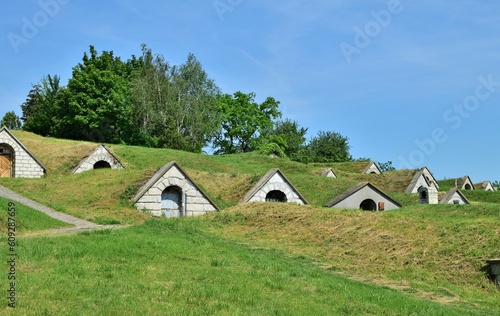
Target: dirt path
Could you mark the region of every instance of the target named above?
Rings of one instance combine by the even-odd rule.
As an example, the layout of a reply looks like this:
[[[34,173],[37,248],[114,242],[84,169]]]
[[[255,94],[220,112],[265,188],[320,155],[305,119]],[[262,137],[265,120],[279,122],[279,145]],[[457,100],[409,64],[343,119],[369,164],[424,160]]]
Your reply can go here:
[[[129,226],[117,225],[101,225],[85,220],[60,212],[54,210],[46,206],[22,196],[15,192],[0,185],[0,196],[15,202],[18,202],[41,212],[53,218],[71,225],[75,227],[66,227],[43,231],[39,232],[35,232],[28,235],[46,235],[57,234],[74,233],[97,230],[114,229],[127,227]]]

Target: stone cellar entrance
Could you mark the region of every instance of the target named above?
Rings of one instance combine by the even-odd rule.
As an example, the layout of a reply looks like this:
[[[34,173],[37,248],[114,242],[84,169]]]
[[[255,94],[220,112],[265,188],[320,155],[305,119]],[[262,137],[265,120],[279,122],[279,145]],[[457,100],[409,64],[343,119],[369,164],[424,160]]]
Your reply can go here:
[[[366,199],[361,203],[359,208],[364,211],[377,211],[377,205],[374,201],[370,199]]]
[[[14,153],[11,147],[5,144],[0,144],[0,178],[9,178],[13,177],[14,163]]]
[[[265,199],[266,202],[287,202],[287,198],[284,192],[277,190],[273,190],[269,192],[268,192]]]
[[[98,161],[94,164],[93,169],[111,169],[111,166],[109,162],[103,160],[99,160],[101,161]]]
[[[182,211],[182,188],[175,186],[169,186],[162,192],[161,199],[161,208],[166,218],[179,217],[183,216]]]

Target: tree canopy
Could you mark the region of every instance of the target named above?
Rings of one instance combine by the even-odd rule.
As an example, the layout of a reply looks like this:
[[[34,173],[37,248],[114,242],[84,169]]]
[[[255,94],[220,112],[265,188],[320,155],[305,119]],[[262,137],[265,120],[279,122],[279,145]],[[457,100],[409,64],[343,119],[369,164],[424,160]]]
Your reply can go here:
[[[103,52],[100,56],[92,45],[90,47],[90,56],[84,52],[83,62],[73,68],[72,78],[69,80],[67,88],[61,97],[59,105],[59,121],[56,135],[73,139],[86,140],[101,142],[118,143],[123,142],[127,143],[130,139],[133,128],[131,110],[131,103],[128,85],[128,78],[131,72],[131,67],[126,63],[122,62],[120,58],[114,56],[113,52]]]
[[[61,85],[59,75],[46,75],[37,83],[32,85],[25,102],[21,105],[23,129],[45,136],[51,136],[78,140],[169,148],[201,153],[206,146],[212,146],[214,154],[224,154],[243,153],[257,150],[265,154],[274,154],[281,157],[303,162],[334,162],[351,160],[347,138],[333,131],[320,132],[307,142],[306,137],[308,129],[300,126],[298,122],[287,119],[281,121],[280,102],[270,96],[260,103],[255,100],[256,96],[254,92],[245,93],[238,91],[231,94],[222,93],[193,54],[188,54],[185,62],[179,65],[171,65],[163,55],[156,54],[143,43],[141,57],[131,56],[126,62],[109,50],[100,53],[92,46],[83,55],[82,61],[72,69],[72,75],[65,87]],[[5,116],[2,122],[12,128],[20,128],[19,118],[12,112]]]
[[[316,136],[311,139],[309,143],[308,148],[310,152],[310,156],[313,162],[340,162],[351,161],[352,159],[351,155],[349,154],[350,146],[348,142],[348,138],[343,136],[337,132],[327,131],[319,131]]]
[[[200,63],[193,54],[189,54],[185,63],[178,66],[172,66],[160,55],[155,56],[150,49],[143,45],[143,54],[139,61],[141,66],[133,72],[130,84],[132,95],[133,111],[136,123],[145,142],[156,147],[166,147],[176,149],[199,152],[205,147],[217,130],[220,124],[216,101],[219,90],[212,79],[210,79]]]
[[[6,126],[9,129],[20,129],[22,125],[20,119],[15,113],[14,111],[8,111],[0,121],[0,127]]]
[[[223,154],[242,153],[251,151],[255,149],[258,143],[259,136],[263,134],[266,130],[272,129],[274,125],[274,120],[282,116],[278,108],[279,102],[269,96],[264,102],[260,103],[255,102],[255,93],[245,93],[238,91],[232,95],[228,94],[223,94],[218,97],[218,110],[221,116],[221,129],[213,141],[213,146],[216,154]]]

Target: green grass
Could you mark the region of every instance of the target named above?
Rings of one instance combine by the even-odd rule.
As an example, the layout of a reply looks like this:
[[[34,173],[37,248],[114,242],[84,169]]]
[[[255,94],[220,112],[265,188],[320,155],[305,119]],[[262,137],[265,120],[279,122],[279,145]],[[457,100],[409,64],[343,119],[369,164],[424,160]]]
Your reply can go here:
[[[125,166],[125,170],[96,170],[75,175],[69,173],[97,144],[39,137],[17,130],[16,135],[47,167],[48,175],[41,179],[0,179],[0,183],[26,196],[60,211],[103,224],[137,224],[131,229],[48,238],[20,238],[19,290],[19,309],[5,312],[35,315],[96,314],[104,315],[127,314],[213,314],[231,315],[238,314],[432,314],[444,315],[465,314],[500,315],[500,293],[485,275],[485,259],[499,257],[498,247],[500,240],[498,192],[465,192],[473,206],[437,205],[418,205],[418,195],[403,193],[415,170],[390,171],[377,176],[360,174],[362,163],[306,164],[254,154],[211,156],[169,150],[116,145],[107,146]],[[130,205],[130,199],[158,168],[172,160],[176,161],[223,211],[205,216],[180,220],[153,220]],[[312,205],[305,207],[281,203],[236,205],[255,182],[270,169],[278,167]],[[375,213],[321,208],[325,203],[360,181],[369,181],[404,205],[401,210]],[[22,211],[30,217],[20,221],[28,231],[54,227]],[[330,166],[337,175],[337,179],[319,177],[319,172]]]
[[[39,202],[47,205],[59,211],[99,223],[114,223],[129,224],[140,223],[148,217],[136,211],[129,201],[141,186],[162,166],[174,159],[220,208],[234,207],[255,182],[270,169],[279,167],[311,205],[321,206],[357,183],[363,181],[369,181],[390,195],[404,192],[415,171],[407,170],[388,172],[381,175],[368,175],[360,173],[367,163],[305,164],[279,158],[273,158],[255,153],[217,156],[211,156],[166,149],[158,149],[133,146],[111,145],[106,146],[121,160],[125,170],[96,170],[75,175],[70,174],[78,162],[91,152],[97,144],[67,140],[40,137],[34,134],[21,131],[13,132],[47,168],[47,176],[42,179],[0,179],[1,184]],[[338,179],[323,178],[318,175],[325,167],[331,167],[338,174]],[[415,199],[405,199],[404,204]]]
[[[494,191],[472,190],[463,190],[462,193],[472,202],[492,203],[496,203],[496,204],[500,203],[500,191]]]
[[[14,201],[15,217],[9,216],[8,209],[10,200],[0,197],[0,232],[5,235],[7,231],[8,219],[9,217],[15,219],[16,227],[16,233],[26,233],[40,230],[44,230],[63,227],[70,227],[71,225],[59,221],[31,208]]]
[[[426,299],[420,299],[389,288],[347,279],[327,269],[322,268],[315,262],[302,255],[292,256],[280,251],[245,245],[218,237],[199,229],[200,219],[170,220],[150,220],[142,225],[123,230],[94,232],[55,238],[29,237],[19,239],[16,287],[17,293],[17,309],[0,308],[4,315],[223,315],[467,315],[487,315],[492,311],[461,304],[457,305],[439,304]],[[6,290],[6,282],[2,282],[2,290]]]
[[[500,231],[498,225],[499,211],[496,205],[463,206],[445,205],[425,205],[406,207],[399,211],[381,212],[376,213],[345,210],[262,204],[253,204],[248,207],[240,207],[207,216],[212,222],[207,229],[219,236],[244,243],[281,250],[299,256],[307,256],[343,275],[386,286],[421,297],[428,297],[440,302],[468,304],[490,310],[492,314],[500,313],[499,303],[500,293],[488,279],[486,273],[486,259],[499,257]],[[207,219],[200,219],[200,226],[206,225]]]
[[[440,188],[438,189],[441,191],[447,192],[448,191],[451,189],[456,187],[456,180],[458,181],[461,179],[445,179],[443,180],[439,180],[437,181]]]

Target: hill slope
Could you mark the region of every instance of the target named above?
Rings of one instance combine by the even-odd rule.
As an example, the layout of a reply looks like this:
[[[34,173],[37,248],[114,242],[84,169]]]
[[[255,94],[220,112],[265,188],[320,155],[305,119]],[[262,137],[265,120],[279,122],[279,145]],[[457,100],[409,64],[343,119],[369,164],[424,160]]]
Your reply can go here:
[[[279,204],[254,203],[250,205],[242,205],[196,220],[200,226],[219,236],[249,245],[279,249],[292,254],[312,258],[325,268],[355,279],[391,287],[410,294],[432,299],[442,303],[465,303],[474,306],[481,306],[499,312],[500,293],[486,276],[486,259],[500,257],[500,230],[498,226],[499,212],[498,205],[486,206],[427,205],[408,207],[401,211],[375,213],[371,212],[336,210],[321,208],[307,208],[290,205],[285,208]]]
[[[177,161],[189,174],[221,208],[236,205],[252,185],[271,168],[280,168],[283,172],[312,205],[321,206],[360,181],[369,181],[397,199],[404,205],[416,203],[416,197],[403,194],[415,171],[410,170],[394,171],[378,175],[358,173],[362,163],[320,164],[308,165],[278,158],[272,158],[254,153],[222,156],[209,156],[172,150],[116,145],[107,146],[120,160],[126,169],[118,171],[110,170],[97,170],[74,175],[70,174],[74,166],[98,145],[94,143],[47,138],[21,131],[13,132],[47,168],[47,176],[43,179],[1,179],[0,183],[52,208],[102,224],[119,223],[134,223],[143,221],[146,217],[129,205],[129,200],[146,181],[164,164],[173,160]],[[320,177],[320,172],[326,167],[331,167],[338,173],[339,179]]]
[[[233,240],[251,247],[266,247],[309,258],[324,268],[357,279],[393,288],[408,294],[432,299],[442,303],[464,304],[473,309],[486,310],[485,314],[497,314],[500,294],[487,279],[484,267],[486,259],[499,257],[500,229],[498,225],[500,192],[465,192],[473,202],[472,206],[437,205],[425,206],[417,205],[417,196],[403,193],[415,171],[411,170],[392,171],[379,175],[359,174],[360,164],[302,164],[282,159],[263,156],[254,153],[237,155],[211,156],[168,150],[116,145],[107,146],[125,166],[124,170],[96,170],[75,175],[69,173],[97,144],[39,137],[30,133],[18,131],[14,134],[31,150],[48,169],[48,175],[42,179],[0,179],[0,183],[28,197],[61,211],[102,224],[125,223],[141,223],[150,217],[131,206],[129,200],[144,183],[165,163],[175,159],[224,211],[197,218],[187,218],[172,222],[191,225],[204,234],[215,235],[219,238]],[[294,205],[273,203],[236,205],[243,195],[268,169],[279,167],[313,206],[301,207]],[[404,205],[400,211],[376,213],[326,209],[320,206],[360,181],[370,181]],[[339,179],[320,177],[319,173],[326,167],[333,167]],[[159,241],[149,236],[147,240],[155,246]]]

